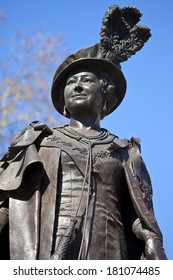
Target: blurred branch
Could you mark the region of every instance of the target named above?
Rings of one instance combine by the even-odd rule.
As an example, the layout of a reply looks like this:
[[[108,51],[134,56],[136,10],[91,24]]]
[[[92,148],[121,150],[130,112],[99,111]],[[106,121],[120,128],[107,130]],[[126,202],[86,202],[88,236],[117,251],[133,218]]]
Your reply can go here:
[[[0,54],[0,134],[0,153],[2,156],[2,151],[15,133],[32,121],[37,119],[47,123],[50,125],[57,125],[57,113],[53,108],[50,99],[51,84],[54,73],[58,65],[66,55],[66,48],[63,35],[55,36],[48,32],[47,33],[39,31],[28,35],[18,29],[13,36],[11,42],[11,52],[9,57],[5,59]],[[6,18],[3,12],[0,12],[0,22]]]

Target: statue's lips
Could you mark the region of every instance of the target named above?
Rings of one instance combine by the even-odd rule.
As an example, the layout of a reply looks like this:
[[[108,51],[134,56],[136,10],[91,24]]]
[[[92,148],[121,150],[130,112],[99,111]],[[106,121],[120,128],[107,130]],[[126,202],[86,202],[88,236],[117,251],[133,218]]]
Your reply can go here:
[[[87,96],[87,94],[85,93],[75,93],[74,95],[73,93],[71,97],[74,98],[86,98]]]

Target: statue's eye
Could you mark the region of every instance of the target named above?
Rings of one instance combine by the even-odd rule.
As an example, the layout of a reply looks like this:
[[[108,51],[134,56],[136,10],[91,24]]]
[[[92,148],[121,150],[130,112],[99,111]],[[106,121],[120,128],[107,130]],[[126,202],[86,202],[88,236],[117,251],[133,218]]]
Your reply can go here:
[[[90,78],[86,78],[82,81],[85,83],[92,83],[92,79]]]
[[[76,83],[75,82],[75,80],[73,79],[69,79],[66,84],[69,85]]]

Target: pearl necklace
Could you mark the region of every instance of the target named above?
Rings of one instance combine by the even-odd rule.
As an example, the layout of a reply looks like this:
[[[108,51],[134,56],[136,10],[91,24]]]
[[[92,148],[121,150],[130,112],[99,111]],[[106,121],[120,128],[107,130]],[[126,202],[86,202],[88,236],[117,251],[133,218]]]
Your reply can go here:
[[[71,134],[79,139],[94,140],[103,140],[107,138],[109,134],[107,130],[105,129],[101,129],[101,132],[96,135],[87,135],[77,131],[70,126],[66,126],[64,127],[66,131],[70,132]]]

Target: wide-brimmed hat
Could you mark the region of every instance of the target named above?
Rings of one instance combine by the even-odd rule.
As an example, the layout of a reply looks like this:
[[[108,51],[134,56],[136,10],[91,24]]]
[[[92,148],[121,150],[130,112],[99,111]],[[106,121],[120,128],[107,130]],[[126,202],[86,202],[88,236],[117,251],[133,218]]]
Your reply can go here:
[[[126,91],[126,80],[121,70],[120,63],[128,59],[132,55],[142,48],[145,43],[151,35],[149,28],[135,24],[140,20],[141,14],[138,9],[131,7],[120,8],[116,5],[112,5],[106,12],[103,18],[101,32],[100,43],[93,45],[93,46],[81,49],[75,53],[66,58],[56,71],[53,80],[51,93],[53,105],[60,114],[63,114],[64,108],[64,89],[67,78],[71,71],[80,68],[87,68],[85,67],[93,68],[95,67],[105,71],[107,73],[112,76],[116,86],[116,91],[112,94],[107,102],[107,108],[106,115],[110,114],[113,111],[119,106],[125,95]],[[67,111],[66,117],[70,117]]]
[[[124,76],[118,64],[116,65],[107,59],[99,58],[98,53],[99,55],[99,45],[95,45],[88,48],[82,49],[67,58],[59,67],[56,71],[53,82],[52,89],[52,101],[57,111],[61,114],[63,114],[64,106],[64,89],[67,78],[70,72],[80,68],[89,68],[91,69],[96,68],[102,70],[110,75],[113,79],[116,85],[116,90],[115,94],[112,94],[107,102],[107,108],[106,115],[110,114],[113,111],[119,106],[125,95],[126,89],[126,81]],[[67,110],[66,117],[70,117]]]

